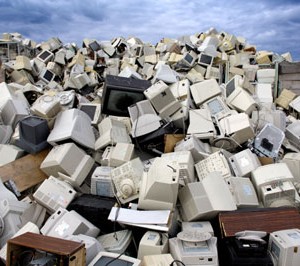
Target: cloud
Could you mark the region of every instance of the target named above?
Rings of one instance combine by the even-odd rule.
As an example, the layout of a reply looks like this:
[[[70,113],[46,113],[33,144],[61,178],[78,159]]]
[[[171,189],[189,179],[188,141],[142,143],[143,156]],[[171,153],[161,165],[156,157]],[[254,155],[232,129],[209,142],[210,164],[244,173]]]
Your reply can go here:
[[[234,0],[220,1],[206,0],[202,1],[164,0],[159,1],[149,0],[123,0],[107,1],[103,0],[85,1],[75,0],[71,1],[55,0],[16,0],[12,1],[6,0],[0,0],[1,15],[0,20],[1,25],[6,25],[1,32],[18,32],[38,42],[46,40],[52,37],[58,37],[64,42],[75,42],[80,45],[84,37],[99,40],[109,40],[115,37],[121,36],[125,37],[134,36],[141,38],[144,42],[150,42],[154,44],[164,37],[177,38],[183,35],[190,35],[208,30],[209,28],[214,27],[219,31],[224,31],[239,36],[245,37],[248,42],[257,46],[258,50],[269,50],[279,53],[291,51],[294,58],[300,59],[300,49],[297,44],[300,40],[297,34],[300,24],[300,5],[298,1],[281,1],[277,0],[253,1],[238,1]]]

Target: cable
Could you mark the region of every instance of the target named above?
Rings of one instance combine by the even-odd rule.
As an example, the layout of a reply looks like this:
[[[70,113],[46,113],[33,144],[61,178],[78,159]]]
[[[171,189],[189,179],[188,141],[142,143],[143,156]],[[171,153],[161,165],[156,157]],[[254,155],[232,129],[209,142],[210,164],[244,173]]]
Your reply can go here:
[[[123,255],[125,254],[123,253],[120,254],[116,257],[111,260],[112,261],[107,262],[104,266],[106,266],[110,265],[110,264],[118,259]]]
[[[176,169],[169,165],[165,165],[168,167],[172,169],[175,174],[176,170]]]
[[[182,261],[178,260],[174,260],[170,265],[171,266],[175,265],[173,266],[177,265],[173,263],[179,263],[184,266],[186,266]]]
[[[113,237],[118,241],[118,238],[116,228],[117,219],[119,214],[120,208],[120,206],[118,206],[116,212],[114,221],[113,226],[114,233]]]
[[[132,240],[132,241],[134,245],[136,251],[136,255],[138,252],[138,247],[134,237],[133,235]]]

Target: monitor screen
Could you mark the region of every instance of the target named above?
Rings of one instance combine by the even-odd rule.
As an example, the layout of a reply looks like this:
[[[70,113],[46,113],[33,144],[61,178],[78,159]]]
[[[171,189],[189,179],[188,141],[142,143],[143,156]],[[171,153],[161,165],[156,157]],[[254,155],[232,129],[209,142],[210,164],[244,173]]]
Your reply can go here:
[[[211,115],[216,115],[218,113],[223,111],[224,109],[224,107],[218,99],[213,99],[213,100],[207,103],[207,105],[211,113]]]
[[[192,63],[194,58],[189,54],[186,54],[185,59],[190,65]]]
[[[202,53],[199,58],[199,64],[210,65],[212,63],[213,57]]]
[[[235,89],[235,78],[232,78],[226,85],[226,98],[230,96]]]
[[[91,119],[92,121],[94,118],[95,112],[97,108],[97,106],[95,105],[82,105],[81,107],[80,105],[80,110],[86,113]]]
[[[103,90],[102,107],[102,113],[110,115],[121,116],[129,116],[128,107],[135,103],[145,99],[144,91],[151,86],[151,82],[146,80],[139,80],[131,78],[121,77],[111,75],[107,75],[105,85]]]
[[[97,41],[94,41],[90,43],[89,46],[93,51],[97,51],[101,49],[101,47],[98,43]]]
[[[47,59],[51,54],[50,52],[45,50],[46,51],[44,51],[38,55],[39,58],[43,60]]]
[[[110,112],[114,112],[123,113],[127,112],[128,107],[132,105],[137,102],[144,100],[144,94],[140,93],[132,92],[125,92],[121,90],[111,90],[108,102],[108,107],[109,105]]]
[[[112,258],[113,257],[103,256],[101,257],[100,257],[98,261],[94,264],[92,265],[97,266],[109,265],[108,264],[112,266],[132,266],[134,265],[133,262],[130,262],[125,260]]]
[[[48,70],[46,70],[43,76],[43,78],[49,81],[50,82],[53,78],[54,74],[50,71]]]

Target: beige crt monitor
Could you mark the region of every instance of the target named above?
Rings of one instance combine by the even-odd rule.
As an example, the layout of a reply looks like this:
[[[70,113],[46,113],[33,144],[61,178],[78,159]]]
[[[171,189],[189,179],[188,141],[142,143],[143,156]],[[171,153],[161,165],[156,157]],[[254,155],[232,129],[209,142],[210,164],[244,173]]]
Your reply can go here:
[[[158,157],[154,159],[154,160],[148,171],[143,173],[138,203],[138,208],[148,210],[173,210],[176,204],[178,192],[179,184],[179,170],[178,163],[170,160],[164,157]]]
[[[155,112],[154,108],[149,100],[142,100],[128,107],[128,109],[132,125],[131,135],[134,137],[138,137],[147,134],[156,130],[161,127],[161,117]]]
[[[97,241],[102,245],[105,250],[106,251],[121,254],[125,253],[131,242],[133,238],[132,231],[127,229],[123,229],[125,230],[121,230],[106,234],[98,236]]]
[[[47,209],[51,214],[61,207],[66,208],[75,197],[77,192],[73,188],[70,184],[60,180],[56,177],[50,176],[49,178],[43,181],[43,182],[35,192],[33,196],[36,201]]]
[[[191,93],[195,103],[198,107],[206,101],[221,94],[221,89],[219,85],[215,79],[209,79],[201,82],[196,83],[190,86]]]
[[[114,196],[114,189],[111,174],[113,167],[105,166],[100,166],[96,167],[91,177],[91,194],[96,195],[113,198]]]
[[[100,122],[102,118],[101,113],[101,104],[97,103],[83,103],[79,104],[78,108],[87,114],[88,114],[91,119],[91,121],[92,125],[96,125]]]
[[[192,156],[192,152],[187,150],[185,151],[181,151],[165,153],[160,156],[166,158],[167,158],[171,161],[176,161],[178,162],[179,170],[179,183],[182,185],[195,181],[195,177],[194,160]]]
[[[253,97],[245,90],[242,88],[243,82],[242,76],[236,75],[234,77],[225,84],[226,96],[226,102],[229,107],[238,111],[239,112],[244,112],[249,115],[255,110],[257,109],[257,104]]]
[[[81,110],[73,108],[68,110],[62,111],[57,115],[54,126],[47,139],[48,143],[54,146],[67,142],[69,140],[74,142],[87,148],[94,149],[95,147],[95,136],[91,124],[91,120],[89,116]]]
[[[253,207],[258,207],[259,203],[257,195],[254,187],[250,179],[249,178],[239,177],[229,177],[231,178],[227,179],[227,183],[234,198],[237,206],[238,208]]]
[[[178,197],[181,205],[180,210],[183,220],[188,222],[206,219],[210,219],[214,217],[221,211],[232,211],[237,209],[235,201],[231,193],[227,184],[219,172],[211,172],[207,177],[200,182],[189,183],[184,187],[179,189]]]
[[[130,143],[132,142],[130,137],[127,131],[125,124],[120,121],[117,120],[110,117],[106,117],[98,124],[98,128],[100,135],[98,139],[96,140],[95,145],[95,150],[99,150],[103,149],[107,146],[110,145],[114,145],[119,142],[124,143]]]
[[[178,110],[181,108],[181,104],[179,102],[174,96],[171,91],[169,86],[165,83],[163,81],[159,80],[154,84],[143,92],[146,97],[152,104],[154,108],[158,113],[161,118],[166,118],[173,114]]]
[[[209,110],[211,115],[215,120],[219,120],[223,118],[231,115],[237,113],[235,110],[231,110],[226,104],[221,96],[217,96],[215,97],[210,99],[205,102],[204,102],[203,106],[204,108]]]
[[[40,231],[44,235],[61,238],[64,238],[70,235],[83,234],[92,237],[96,237],[99,233],[101,229],[98,228],[74,210],[69,211],[61,207],[49,217],[43,226]]]
[[[92,168],[94,164],[94,160],[91,156],[87,155],[85,151],[81,149],[73,143],[64,143],[66,144],[59,145],[52,148],[46,157],[41,164],[40,168],[44,172],[49,176],[56,176],[60,173],[63,175],[60,175],[74,186],[78,187],[82,184],[87,177]]]
[[[0,120],[2,120],[4,125],[10,125],[14,128],[15,128],[18,122],[25,117],[30,115],[30,111],[28,107],[28,102],[26,101],[15,99],[8,99],[3,105],[0,110]]]
[[[209,112],[207,109],[191,109],[193,110],[189,110],[189,113],[190,123],[187,130],[187,134],[189,135],[193,135],[198,138],[201,139],[210,139],[210,140],[214,138],[217,132]]]
[[[104,166],[118,167],[134,158],[134,144],[128,143],[123,143],[119,142],[114,146],[107,146],[102,155],[101,165]]]
[[[300,153],[298,152],[289,152],[285,154],[282,160],[285,164],[286,163],[291,172],[294,177],[296,181],[296,182],[300,182]]]
[[[238,144],[242,144],[253,138],[254,138],[255,134],[254,133],[254,129],[248,115],[244,113],[237,113],[239,114],[234,114],[230,116],[228,116],[224,118],[219,121],[219,129],[222,131],[225,136],[230,136],[230,137],[234,142]]]
[[[229,157],[229,163],[235,175],[235,176],[240,177],[250,177],[251,172],[260,166],[261,166],[261,164],[256,154],[250,151],[252,150],[249,149],[245,149]]]

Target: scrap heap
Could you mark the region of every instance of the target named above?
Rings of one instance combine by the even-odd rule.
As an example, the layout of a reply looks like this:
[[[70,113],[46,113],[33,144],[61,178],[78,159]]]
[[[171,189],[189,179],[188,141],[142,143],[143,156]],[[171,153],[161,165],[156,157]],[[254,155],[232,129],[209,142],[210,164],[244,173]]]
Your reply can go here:
[[[4,185],[10,185],[15,194],[10,193],[1,183],[1,205],[5,201],[11,208],[0,208],[0,216],[5,225],[0,228],[0,246],[3,250],[6,242],[17,234],[29,231],[49,236],[81,241],[97,247],[93,254],[87,253],[87,264],[102,250],[123,254],[134,238],[139,249],[128,254],[141,260],[144,256],[165,253],[187,265],[195,265],[181,254],[178,241],[198,243],[205,232],[198,238],[187,224],[208,222],[212,223],[219,243],[227,240],[220,224],[220,214],[227,211],[235,213],[241,210],[267,210],[280,207],[298,208],[300,173],[300,123],[299,119],[300,101],[295,83],[288,83],[286,78],[296,73],[290,53],[280,55],[270,51],[259,51],[244,39],[229,33],[211,29],[205,32],[173,39],[164,38],[154,45],[133,37],[127,38],[119,37],[109,41],[84,39],[80,48],[74,43],[64,44],[57,37],[38,44],[15,33],[5,33],[0,41],[1,72],[0,97],[0,169],[25,157],[47,151],[39,167],[45,178],[20,193],[17,178],[2,176]],[[156,253],[142,246],[142,236],[148,230],[162,238]],[[209,261],[222,264],[220,257],[213,248],[214,235],[204,240],[210,243]],[[121,245],[115,237],[117,228],[128,240],[123,248],[113,246],[113,240]],[[152,210],[167,218],[162,222],[154,220]],[[73,230],[75,220],[84,225]],[[253,225],[244,230],[259,230]],[[150,219],[146,222],[141,218],[143,214]],[[183,235],[185,225],[190,234]],[[0,255],[5,261],[6,251]],[[133,227],[138,233],[132,236]]]

